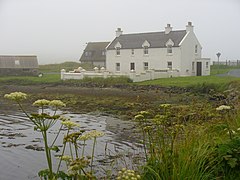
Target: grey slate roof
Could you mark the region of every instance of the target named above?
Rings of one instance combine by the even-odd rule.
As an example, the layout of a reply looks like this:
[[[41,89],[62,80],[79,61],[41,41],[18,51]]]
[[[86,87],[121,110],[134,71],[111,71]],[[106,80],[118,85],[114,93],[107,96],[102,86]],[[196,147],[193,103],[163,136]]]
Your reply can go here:
[[[123,34],[118,37],[116,37],[108,47],[107,50],[115,49],[114,47],[118,41],[122,45],[121,49],[135,49],[142,48],[142,45],[146,39],[150,44],[150,48],[161,48],[166,47],[166,42],[170,39],[174,42],[174,46],[172,47],[177,47],[186,34],[187,33],[186,30],[179,30],[177,31],[172,31],[168,34],[165,34],[165,32],[153,32],[145,33],[127,34]]]
[[[102,51],[105,51],[105,49],[110,42],[89,42],[86,47],[79,61],[83,62],[92,61],[104,61],[106,60],[106,56],[104,55],[102,55]],[[93,54],[90,56],[85,56],[85,52],[90,52]]]
[[[0,55],[0,69],[3,68],[13,68],[17,69],[22,68],[26,68],[37,69],[38,67],[38,63],[37,56],[33,55]],[[18,63],[20,64],[16,64],[16,62]]]

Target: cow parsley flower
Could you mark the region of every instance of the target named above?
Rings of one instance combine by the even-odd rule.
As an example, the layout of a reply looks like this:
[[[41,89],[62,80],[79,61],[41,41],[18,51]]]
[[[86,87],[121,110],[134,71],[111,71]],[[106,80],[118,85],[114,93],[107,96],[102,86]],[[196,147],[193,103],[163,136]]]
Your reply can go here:
[[[62,123],[61,121],[62,125],[66,126],[69,130],[70,129],[74,127],[79,127],[80,125],[72,121],[62,121]]]
[[[89,132],[91,137],[95,138],[104,136],[104,133],[100,131],[94,130]]]
[[[67,105],[60,100],[53,100],[49,102],[49,106],[50,106],[57,108],[64,107]]]
[[[84,141],[92,139],[92,137],[90,133],[91,132],[88,132],[82,135],[78,138],[79,140]]]
[[[230,106],[222,105],[216,108],[217,111],[230,110],[232,108]]]
[[[33,106],[41,107],[48,106],[50,102],[49,100],[43,99],[39,99],[41,100],[36,100],[33,104]]]
[[[137,174],[136,173],[134,170],[130,170],[125,168],[121,168],[123,169],[118,172],[117,180],[119,179],[120,180],[124,179],[135,180],[141,179],[141,176]]]
[[[12,92],[14,93],[6,94],[4,95],[4,99],[5,98],[15,101],[21,101],[26,99],[27,98],[27,94],[20,92]]]

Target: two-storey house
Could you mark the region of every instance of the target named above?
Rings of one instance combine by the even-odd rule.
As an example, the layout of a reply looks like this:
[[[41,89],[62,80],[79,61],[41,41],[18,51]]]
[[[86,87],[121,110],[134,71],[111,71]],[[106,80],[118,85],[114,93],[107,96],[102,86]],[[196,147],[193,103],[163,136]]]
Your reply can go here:
[[[139,73],[145,72],[149,70],[158,71],[177,71],[180,76],[195,76],[210,75],[210,58],[202,58],[202,47],[197,38],[194,32],[192,23],[188,22],[186,29],[182,30],[173,30],[170,24],[165,27],[165,31],[158,32],[138,33],[128,34],[124,34],[120,27],[117,29],[115,38],[106,48],[106,69],[111,72],[115,73],[124,74],[128,74],[132,72]]]

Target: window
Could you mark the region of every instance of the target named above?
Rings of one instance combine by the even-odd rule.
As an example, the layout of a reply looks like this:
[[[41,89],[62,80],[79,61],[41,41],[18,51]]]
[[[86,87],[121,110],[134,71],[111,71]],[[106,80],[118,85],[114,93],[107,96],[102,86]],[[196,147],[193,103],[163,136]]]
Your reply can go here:
[[[172,62],[167,62],[167,69],[168,67],[171,71],[172,69]]]
[[[209,67],[209,63],[207,61],[206,63],[206,69],[210,68]]]
[[[19,60],[15,60],[15,65],[18,66],[20,65],[20,61]]]
[[[195,71],[195,62],[192,62],[192,71]]]
[[[117,47],[116,50],[116,55],[118,55],[119,57],[120,53],[120,47]]]
[[[92,56],[92,52],[90,51],[86,51],[85,54],[86,57],[88,57]]]
[[[106,51],[104,49],[102,52],[102,56],[105,56],[106,55]]]
[[[116,63],[116,71],[120,71],[120,63]]]
[[[143,67],[145,71],[148,70],[148,62],[144,62],[143,65]]]
[[[130,70],[135,70],[135,63],[130,63]]]
[[[199,46],[195,45],[195,53],[198,53],[198,47]]]
[[[168,45],[167,48],[167,53],[170,54],[172,53],[172,45]]]
[[[132,55],[134,55],[134,49],[132,49],[131,52]]]
[[[144,48],[143,51],[144,51],[144,55],[148,55],[148,47],[146,46],[142,47]]]

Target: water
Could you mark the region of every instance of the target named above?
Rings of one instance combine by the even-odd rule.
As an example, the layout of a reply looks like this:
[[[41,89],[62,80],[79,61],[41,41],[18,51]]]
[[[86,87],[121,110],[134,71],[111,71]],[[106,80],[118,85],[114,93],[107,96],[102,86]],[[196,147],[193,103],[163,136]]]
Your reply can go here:
[[[37,172],[41,169],[47,168],[47,164],[45,158],[45,151],[38,151],[31,149],[25,149],[28,145],[36,147],[40,150],[43,148],[43,144],[40,132],[33,131],[33,126],[22,112],[14,112],[9,110],[4,112],[0,112],[0,180],[9,180],[16,179],[20,180],[33,179],[39,179],[37,176]],[[79,123],[82,129],[89,130],[99,130],[104,132],[105,136],[99,138],[97,142],[95,157],[94,168],[96,170],[96,174],[100,177],[104,175],[104,171],[110,169],[120,167],[126,167],[131,168],[134,166],[133,159],[142,156],[143,152],[140,144],[137,143],[138,136],[134,133],[133,133],[136,128],[134,122],[127,122],[113,117],[98,115],[68,113],[64,115],[74,121]],[[92,142],[90,141],[86,148],[87,155],[91,155]],[[57,132],[57,128],[50,131],[49,139],[53,139]],[[62,145],[62,136],[56,143],[56,145]],[[59,127],[57,123],[55,127]]]

